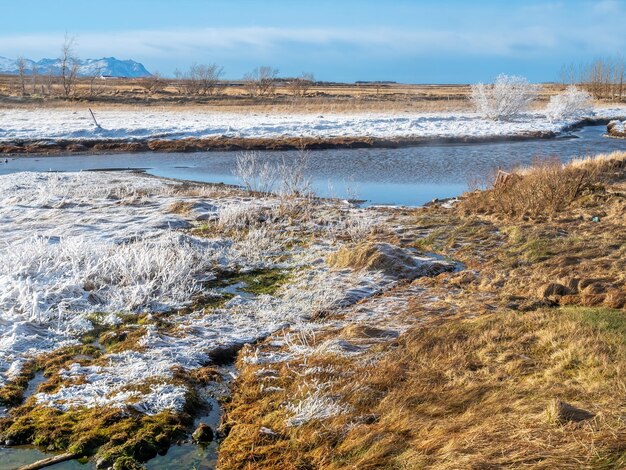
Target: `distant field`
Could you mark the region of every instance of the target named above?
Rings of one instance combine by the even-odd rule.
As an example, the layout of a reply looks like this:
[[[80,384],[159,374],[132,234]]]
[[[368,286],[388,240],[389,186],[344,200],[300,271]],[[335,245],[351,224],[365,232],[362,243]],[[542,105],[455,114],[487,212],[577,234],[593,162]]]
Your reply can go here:
[[[216,94],[209,96],[196,95],[192,96],[184,92],[184,82],[180,80],[164,80],[162,89],[155,92],[149,91],[149,83],[144,79],[107,78],[94,80],[79,79],[74,96],[69,100],[62,98],[61,85],[57,83],[49,85],[42,76],[34,83],[31,77],[26,77],[26,93],[22,96],[20,80],[15,76],[0,75],[0,107],[67,107],[72,104],[92,103],[101,106],[163,106],[175,108],[200,106],[204,109],[230,111],[248,111],[252,108],[260,112],[382,112],[439,112],[468,110],[470,106],[468,99],[470,92],[470,85],[417,85],[386,83],[367,83],[349,84],[317,82],[307,90],[305,96],[294,96],[287,83],[279,82],[272,96],[252,97],[243,82],[223,82],[218,86]],[[542,107],[550,96],[561,91],[565,87],[557,84],[546,84],[541,86],[541,91],[536,106]]]

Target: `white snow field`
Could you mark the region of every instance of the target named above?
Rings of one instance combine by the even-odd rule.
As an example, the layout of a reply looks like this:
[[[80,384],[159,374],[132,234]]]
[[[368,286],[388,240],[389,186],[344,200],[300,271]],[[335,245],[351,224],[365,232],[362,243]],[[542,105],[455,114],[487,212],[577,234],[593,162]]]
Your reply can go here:
[[[131,140],[199,138],[216,137],[265,138],[290,137],[317,137],[322,138],[345,137],[406,138],[498,137],[522,135],[539,132],[559,132],[578,121],[574,118],[550,121],[542,112],[529,113],[510,121],[494,121],[481,118],[476,113],[418,114],[414,113],[386,114],[381,113],[359,114],[311,114],[217,113],[181,110],[177,111],[152,109],[122,110],[94,110],[101,128],[96,127],[87,109],[73,110],[44,109],[36,110],[14,109],[0,110],[0,142],[21,140],[38,141],[97,139],[126,139]],[[615,119],[626,117],[626,107],[596,109],[584,117]]]
[[[192,186],[138,174],[121,172],[85,172],[81,173],[19,173],[0,177],[0,224],[3,232],[0,248],[0,387],[16,376],[27,361],[39,355],[79,341],[80,335],[92,329],[96,320],[105,325],[120,325],[122,315],[156,314],[192,304],[193,296],[215,292],[204,285],[220,270],[241,271],[264,268],[290,268],[293,274],[275,295],[251,295],[235,290],[235,297],[208,313],[203,309],[173,314],[172,328],[164,329],[149,321],[144,325],[137,349],[107,354],[95,365],[74,364],[59,374],[67,384],[51,394],[39,393],[34,397],[41,404],[64,410],[80,406],[132,407],[150,415],[167,409],[180,410],[185,402],[186,388],[173,380],[174,369],[190,370],[208,364],[212,353],[262,338],[288,325],[298,328],[314,328],[307,322],[315,313],[339,305],[349,305],[395,284],[394,280],[379,273],[330,270],[323,259],[339,245],[337,234],[351,233],[350,224],[356,226],[371,218],[370,228],[377,222],[378,213],[320,201],[323,217],[309,221],[306,229],[315,234],[315,243],[306,247],[291,243],[291,226],[238,228],[240,217],[246,226],[251,213],[279,208],[278,197],[252,198],[230,188],[219,189],[206,186]],[[216,239],[195,236],[185,229],[208,220],[226,229]],[[172,209],[183,202],[185,210]],[[239,235],[226,237],[231,229]]]

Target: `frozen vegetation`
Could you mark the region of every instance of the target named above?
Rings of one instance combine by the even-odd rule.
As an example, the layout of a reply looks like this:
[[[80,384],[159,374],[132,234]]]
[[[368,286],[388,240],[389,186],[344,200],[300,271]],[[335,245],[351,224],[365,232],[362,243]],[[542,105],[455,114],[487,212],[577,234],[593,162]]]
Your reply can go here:
[[[307,320],[334,307],[351,304],[393,285],[397,281],[383,272],[331,268],[324,259],[341,246],[362,240],[381,218],[376,212],[352,208],[344,204],[272,196],[251,198],[233,188],[219,189],[160,180],[139,174],[90,172],[69,174],[22,173],[0,177],[0,217],[3,227],[3,245],[0,249],[0,386],[10,383],[29,361],[68,345],[79,344],[94,328],[111,333],[129,327],[135,332],[134,344],[107,352],[99,361],[89,364],[73,363],[57,372],[62,385],[49,393],[36,393],[36,404],[63,410],[94,407],[133,408],[145,414],[155,414],[165,410],[181,411],[186,402],[187,386],[174,379],[176,370],[192,371],[211,363],[215,355],[254,341],[286,326],[307,331]],[[245,288],[256,272],[289,272],[287,279],[274,289],[249,292]],[[310,407],[321,406],[328,400],[312,395],[307,402],[294,408],[294,424],[316,414]],[[229,276],[251,276],[247,281],[228,283]]]
[[[618,118],[626,115],[626,108],[608,108],[588,109],[573,115],[551,105],[548,118],[545,110],[517,112],[507,116],[506,120],[492,119],[489,114],[482,117],[480,113],[465,112],[453,113],[419,113],[304,114],[223,113],[194,111],[118,110],[95,110],[100,128],[95,126],[87,109],[76,110],[43,109],[37,110],[15,109],[0,110],[0,143],[24,140],[32,141],[125,139],[133,140],[200,138],[220,137],[247,138],[315,137],[320,138],[347,137],[404,138],[416,137],[433,138],[514,136],[540,132],[559,132],[584,117],[609,118]],[[509,113],[511,109],[504,105],[500,113]]]

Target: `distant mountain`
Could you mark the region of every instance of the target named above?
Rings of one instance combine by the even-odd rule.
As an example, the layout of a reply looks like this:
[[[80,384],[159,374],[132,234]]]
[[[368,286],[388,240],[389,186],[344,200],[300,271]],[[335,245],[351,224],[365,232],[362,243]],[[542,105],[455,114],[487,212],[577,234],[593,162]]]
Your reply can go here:
[[[152,75],[148,71],[141,63],[131,60],[119,60],[113,57],[107,58],[78,60],[78,76],[94,76],[133,77],[144,77]],[[60,59],[42,59],[36,62],[29,59],[25,59],[26,65],[26,74],[30,75],[35,66],[38,74],[47,74],[51,72],[55,75],[60,75]],[[0,57],[0,74],[19,74],[17,60]]]

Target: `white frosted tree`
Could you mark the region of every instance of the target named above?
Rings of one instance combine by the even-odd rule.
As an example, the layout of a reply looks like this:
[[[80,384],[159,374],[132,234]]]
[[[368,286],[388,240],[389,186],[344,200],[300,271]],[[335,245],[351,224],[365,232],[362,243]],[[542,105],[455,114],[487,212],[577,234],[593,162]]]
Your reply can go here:
[[[529,83],[526,78],[518,76],[513,76],[501,74],[495,80],[493,84],[486,84],[480,83],[471,86],[471,100],[478,114],[487,119],[496,120],[508,120],[517,116],[528,109],[529,105],[534,101],[537,93],[537,86]]]
[[[563,119],[581,117],[590,111],[592,103],[592,97],[590,93],[584,90],[580,89],[574,85],[570,85],[563,93],[551,97],[545,111],[546,117],[552,122]]]

